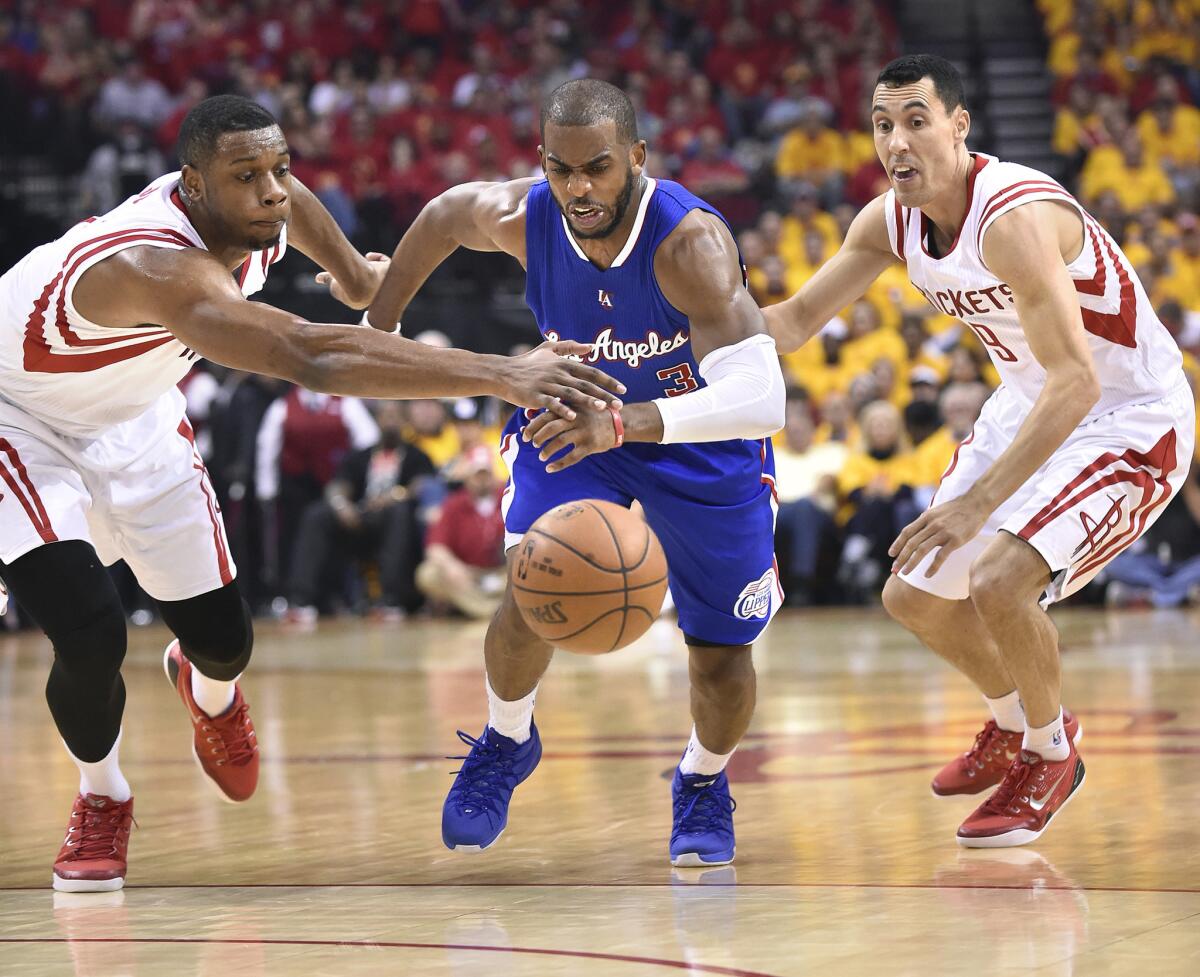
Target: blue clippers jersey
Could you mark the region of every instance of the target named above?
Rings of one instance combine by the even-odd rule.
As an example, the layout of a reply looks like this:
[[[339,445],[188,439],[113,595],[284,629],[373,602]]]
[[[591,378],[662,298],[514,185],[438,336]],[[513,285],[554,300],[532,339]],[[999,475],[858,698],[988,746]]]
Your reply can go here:
[[[700,209],[725,220],[714,208],[673,181],[648,180],[628,242],[608,270],[601,270],[590,262],[574,240],[545,180],[529,189],[526,206],[527,300],[544,337],[594,344],[589,362],[626,385],[625,402],[632,403],[683,394],[705,386],[692,351],[689,320],[665,299],[655,279],[653,264],[657,248],[691,209]],[[703,495],[738,496],[758,489],[764,469],[774,470],[769,441],[734,440],[693,444],[656,445],[633,442],[603,456],[617,464],[635,460],[653,466],[665,475],[683,476],[708,486]]]

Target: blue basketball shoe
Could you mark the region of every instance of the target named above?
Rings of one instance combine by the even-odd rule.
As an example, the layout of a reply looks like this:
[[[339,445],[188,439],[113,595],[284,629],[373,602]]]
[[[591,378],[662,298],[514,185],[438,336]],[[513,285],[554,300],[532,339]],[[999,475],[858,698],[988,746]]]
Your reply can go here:
[[[505,830],[512,791],[531,774],[540,761],[542,750],[537,725],[531,725],[531,737],[521,745],[487,727],[478,740],[460,730],[457,736],[472,749],[466,757],[450,757],[464,761],[443,805],[442,836],[447,849],[477,853],[491,846]]]
[[[693,774],[683,775],[677,767],[672,781],[673,803],[673,826],[669,849],[672,866],[722,865],[731,862],[735,855],[735,841],[732,815],[737,805],[730,795],[727,777],[723,771],[716,775]]]

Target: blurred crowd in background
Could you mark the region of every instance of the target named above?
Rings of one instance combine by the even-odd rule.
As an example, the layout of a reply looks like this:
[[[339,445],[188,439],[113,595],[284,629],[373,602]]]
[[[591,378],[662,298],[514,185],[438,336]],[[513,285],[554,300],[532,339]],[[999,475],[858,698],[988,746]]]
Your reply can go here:
[[[59,0],[14,0],[0,12],[0,101],[13,121],[5,155],[37,151],[74,182],[71,217],[104,212],[174,165],[174,140],[187,109],[209,94],[234,91],[261,102],[279,118],[293,152],[293,167],[361,250],[390,250],[428,199],[465,180],[502,180],[537,173],[538,103],[552,88],[573,77],[604,77],[629,92],[650,150],[648,173],[679,180],[723,211],[737,231],[753,293],[763,306],[791,295],[835,252],[858,208],[887,188],[869,126],[869,94],[880,67],[902,50],[921,50],[921,38],[900,38],[891,4],[877,0],[645,0],[619,4],[572,0]],[[283,611],[296,626],[311,626],[319,613],[353,609],[392,619],[426,608],[483,617],[494,607],[502,581],[499,500],[506,475],[496,453],[505,406],[485,400],[363,404],[205,365],[184,382],[248,594],[259,610]],[[781,506],[777,546],[785,586],[794,605],[874,601],[888,571],[887,545],[928,502],[959,441],[966,437],[997,377],[971,332],[929,306],[898,264],[784,365],[790,382],[786,429],[775,438]],[[1200,335],[1200,5],[1193,0],[1040,0],[1057,115],[1052,143],[1066,166],[1066,182],[1123,246],[1196,377]],[[1200,493],[1190,485],[1136,552],[1127,553],[1085,598],[1170,605],[1200,596]],[[130,605],[148,617],[150,604],[130,586]],[[445,345],[445,334],[427,329],[419,338]]]

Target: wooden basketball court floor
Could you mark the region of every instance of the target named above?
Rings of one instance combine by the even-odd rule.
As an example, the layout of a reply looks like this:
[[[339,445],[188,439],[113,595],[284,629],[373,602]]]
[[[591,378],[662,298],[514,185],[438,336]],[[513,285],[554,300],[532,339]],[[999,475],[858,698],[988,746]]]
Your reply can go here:
[[[50,871],[77,783],[42,701],[49,650],[39,637],[0,639],[0,974],[44,977],[331,975],[498,975],[650,977],[680,972],[744,977],[822,975],[1194,975],[1200,972],[1200,649],[1200,616],[1169,612],[1064,611],[1056,615],[1064,637],[1068,701],[1082,716],[1088,780],[1079,796],[1035,847],[988,852],[959,850],[953,832],[974,801],[933,798],[927,781],[939,765],[968,746],[982,719],[981,704],[960,679],[874,610],[782,614],[757,650],[760,702],[752,731],[730,766],[737,808],[738,856],[733,868],[672,871],[665,856],[670,818],[668,776],[688,733],[685,655],[673,623],[661,621],[635,647],[600,660],[559,653],[541,693],[538,716],[546,751],[541,768],[515,795],[509,830],[493,850],[473,857],[449,852],[439,842],[439,811],[458,750],[457,727],[477,735],[484,722],[479,625],[423,621],[393,626],[338,622],[303,636],[262,627],[247,685],[264,754],[259,792],[240,808],[220,803],[191,762],[188,720],[159,670],[165,631],[132,632],[123,756],[137,799],[128,887],[120,894],[61,895],[50,892]]]

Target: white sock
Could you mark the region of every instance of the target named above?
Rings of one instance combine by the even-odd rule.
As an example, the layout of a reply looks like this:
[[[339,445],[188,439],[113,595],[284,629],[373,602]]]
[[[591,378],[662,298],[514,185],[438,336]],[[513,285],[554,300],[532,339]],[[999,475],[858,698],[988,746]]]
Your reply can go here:
[[[1056,761],[1063,761],[1070,755],[1069,742],[1064,729],[1062,710],[1060,709],[1058,715],[1054,721],[1043,727],[1026,727],[1023,740],[1023,749],[1038,754],[1044,759]]]
[[[191,675],[191,689],[193,697],[200,709],[210,717],[218,717],[232,706],[235,695],[235,681],[219,681],[203,675],[193,664]]]
[[[723,770],[736,749],[724,754],[716,754],[708,751],[700,742],[694,725],[689,742],[679,766],[680,773],[684,775],[694,774],[709,775],[715,776]]]
[[[119,766],[118,753],[122,734],[119,730],[117,738],[107,756],[97,762],[82,761],[67,749],[68,753],[80,771],[80,793],[84,795],[91,794],[108,797],[117,802],[123,802],[131,798],[131,789]]]
[[[1025,728],[1025,719],[1018,692],[1015,690],[1005,695],[997,698],[983,697],[998,727],[1002,730],[1013,732],[1020,731]]]
[[[501,699],[495,692],[490,683],[490,679],[485,678],[489,712],[488,725],[498,733],[511,739],[518,744],[528,741],[531,736],[531,727],[537,691],[537,686],[523,698],[511,701]]]

